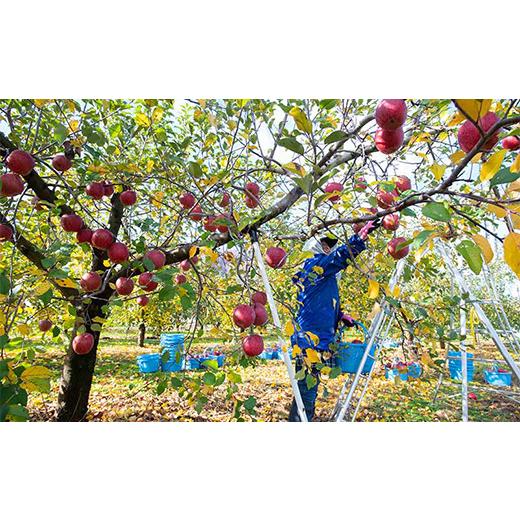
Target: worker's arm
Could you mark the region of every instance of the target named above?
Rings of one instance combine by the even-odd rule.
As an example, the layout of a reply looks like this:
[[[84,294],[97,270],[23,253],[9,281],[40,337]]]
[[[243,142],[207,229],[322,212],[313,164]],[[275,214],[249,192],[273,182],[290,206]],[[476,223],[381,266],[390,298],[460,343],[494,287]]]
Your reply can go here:
[[[318,262],[315,265],[324,269],[323,275],[326,276],[335,274],[347,267],[349,260],[353,259],[364,250],[367,248],[363,240],[358,235],[354,235],[348,239],[348,243],[340,246],[328,255],[322,255]]]

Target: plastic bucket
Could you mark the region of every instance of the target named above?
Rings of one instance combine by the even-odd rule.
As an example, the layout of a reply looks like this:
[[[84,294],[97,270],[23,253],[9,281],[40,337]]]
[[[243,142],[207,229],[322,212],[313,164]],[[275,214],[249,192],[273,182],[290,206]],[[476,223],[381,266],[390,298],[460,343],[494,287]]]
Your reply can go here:
[[[139,370],[139,372],[144,373],[151,373],[159,371],[160,367],[160,355],[155,353],[151,354],[147,354],[141,355],[137,357],[137,363]]]
[[[512,386],[512,372],[500,372],[493,370],[484,370],[484,378],[487,383],[494,386]]]
[[[422,372],[422,368],[420,364],[416,362],[414,362],[409,365],[408,366],[408,376],[411,378],[418,378],[421,376]]]
[[[364,325],[358,322],[356,322],[361,328],[364,335],[364,339],[362,343],[343,342],[339,342],[336,357],[336,363],[343,373],[356,373],[360,365],[367,346],[367,340],[368,332]],[[377,345],[374,343],[366,360],[361,372],[363,374],[367,374],[371,370],[375,360],[374,356]],[[342,328],[339,332],[340,337],[344,329]]]
[[[391,381],[395,381],[396,377],[402,381],[407,381],[409,377],[409,373],[408,372],[404,372],[400,373],[398,369],[393,369],[386,367],[385,370],[385,378]]]
[[[163,333],[160,337],[160,343],[163,348],[162,353],[168,352],[169,354],[168,358],[162,364],[162,370],[165,372],[177,372],[182,370],[184,362],[184,334],[178,333]]]
[[[448,351],[448,366],[451,378],[457,380],[462,380],[462,369],[461,352],[453,351]],[[474,355],[471,353],[467,353],[467,380],[472,382],[474,375],[474,363],[473,359]],[[454,358],[456,359],[449,359]]]

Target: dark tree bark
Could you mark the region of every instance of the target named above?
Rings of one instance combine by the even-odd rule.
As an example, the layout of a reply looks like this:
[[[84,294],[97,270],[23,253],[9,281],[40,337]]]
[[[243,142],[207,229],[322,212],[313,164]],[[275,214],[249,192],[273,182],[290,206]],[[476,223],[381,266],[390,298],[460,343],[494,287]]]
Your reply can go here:
[[[138,344],[139,348],[144,348],[144,343],[146,332],[146,325],[144,321],[144,310],[142,310],[141,313],[141,321],[139,325]]]

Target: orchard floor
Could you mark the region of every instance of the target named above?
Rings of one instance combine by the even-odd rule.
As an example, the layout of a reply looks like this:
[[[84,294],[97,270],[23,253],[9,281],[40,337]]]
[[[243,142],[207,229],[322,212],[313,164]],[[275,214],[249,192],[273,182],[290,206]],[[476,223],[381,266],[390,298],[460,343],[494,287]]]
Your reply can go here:
[[[140,354],[154,350],[151,345],[142,350],[127,340],[105,340],[99,352],[90,401],[89,421],[204,421],[223,422],[233,420],[233,403],[226,398],[224,389],[218,388],[209,396],[208,404],[199,413],[170,386],[158,396],[156,390],[158,378],[153,375],[142,376],[138,373],[134,358]],[[460,398],[450,396],[459,391],[460,386],[443,384],[437,402],[433,404],[432,399],[437,379],[436,373],[429,371],[422,379],[404,383],[394,383],[387,381],[382,373],[376,373],[365,398],[357,421],[460,421]],[[244,399],[251,395],[256,397],[256,420],[272,422],[286,420],[291,400],[291,393],[283,361],[259,361],[257,366],[245,368],[236,367],[243,380],[237,397]],[[477,396],[477,401],[470,401],[470,421],[520,421],[520,405],[494,393],[484,391],[488,386],[476,384],[476,388],[470,388]],[[33,394],[28,404],[32,421],[52,421],[56,398],[63,351],[51,346],[39,358],[38,363],[48,367],[54,372],[51,394]],[[317,406],[316,421],[327,421],[333,409],[339,390],[344,379],[340,377],[327,383],[328,396],[324,396],[321,387]]]

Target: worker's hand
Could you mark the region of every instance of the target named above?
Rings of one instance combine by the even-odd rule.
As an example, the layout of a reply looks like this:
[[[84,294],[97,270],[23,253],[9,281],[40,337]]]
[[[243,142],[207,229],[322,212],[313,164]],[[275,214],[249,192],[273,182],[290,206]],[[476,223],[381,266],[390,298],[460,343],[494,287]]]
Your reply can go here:
[[[356,324],[354,318],[349,315],[345,313],[343,313],[340,319],[346,327],[352,327],[356,326]]]
[[[358,235],[362,240],[366,241],[368,237],[369,234],[379,228],[381,224],[381,219],[377,219],[373,221],[370,221],[366,224],[361,229],[358,233]]]

